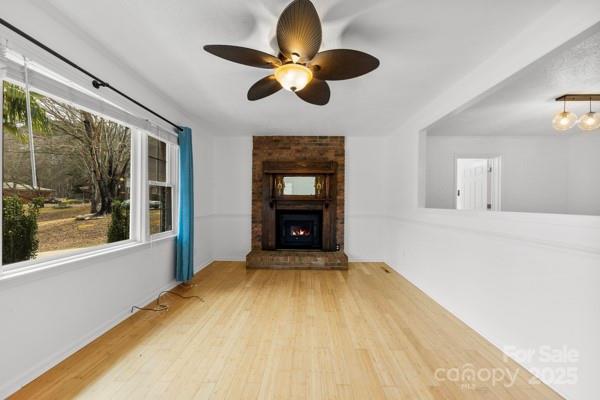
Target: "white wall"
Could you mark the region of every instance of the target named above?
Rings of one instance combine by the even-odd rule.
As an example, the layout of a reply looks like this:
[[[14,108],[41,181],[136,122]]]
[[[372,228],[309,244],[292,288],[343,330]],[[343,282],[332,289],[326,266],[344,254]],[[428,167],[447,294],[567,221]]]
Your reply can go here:
[[[479,95],[598,21],[600,2],[582,1],[575,7],[567,2],[560,3],[464,78],[443,92],[410,120],[396,130],[387,145],[387,182],[392,182],[388,195],[387,260],[389,264],[447,309],[500,348],[507,346],[539,350],[539,346],[548,345],[558,348],[565,345],[580,352],[577,385],[562,385],[546,380],[556,390],[569,399],[598,399],[597,377],[598,373],[600,319],[597,312],[600,302],[600,217],[520,213],[462,212],[451,210],[430,210],[417,207],[423,195],[419,194],[420,182],[424,177],[419,171],[419,145],[422,130],[443,116],[475,100]],[[522,364],[529,369],[546,367],[538,357]],[[597,152],[590,152],[589,157],[597,157]]]
[[[600,181],[598,173],[600,170],[600,136],[597,131],[596,134],[575,136],[571,139],[569,149],[569,176],[574,178],[569,179],[567,191],[569,208],[567,213],[574,214],[600,215]]]
[[[214,189],[213,210],[210,217],[213,258],[227,260],[243,260],[250,250],[252,155],[252,137],[214,137],[214,176],[213,185]],[[383,260],[384,248],[378,235],[382,224],[385,185],[383,176],[384,166],[385,138],[357,138],[347,137],[346,142],[346,210],[345,232],[346,252],[350,258],[356,260]]]
[[[244,260],[251,247],[251,197],[252,175],[252,137],[228,137],[226,138],[215,138],[213,147],[214,161],[213,169],[214,173],[213,199],[214,205],[211,216],[212,247],[215,260]]]
[[[408,216],[393,218],[389,229],[393,244],[388,262],[414,284],[484,337],[501,349],[512,347],[539,352],[531,361],[522,361],[522,365],[534,372],[549,367],[551,372],[559,376],[561,368],[577,367],[577,385],[562,385],[552,380],[545,381],[558,392],[571,399],[597,399],[597,361],[600,356],[600,346],[597,339],[600,326],[597,309],[600,304],[600,295],[597,289],[600,282],[600,254],[599,250],[581,249],[568,243],[546,239],[545,230],[555,228],[556,221],[500,221],[502,217],[485,215],[465,217],[444,214],[436,215],[425,212],[415,212]],[[550,364],[542,362],[539,356],[540,346],[549,346],[553,349],[567,348],[579,352],[581,360],[575,364]],[[564,233],[600,240],[599,227],[585,227],[584,223],[569,223],[557,229],[565,228]],[[496,232],[489,227],[500,223],[506,226]],[[519,234],[520,228],[528,233]]]
[[[346,137],[346,188],[345,251],[351,261],[383,261],[385,253],[385,246],[382,237],[382,230],[385,225],[385,209],[387,188],[386,173],[386,158],[385,160],[387,138],[354,137]]]
[[[213,171],[213,140],[211,128],[206,127],[198,124],[193,129],[193,136],[192,140],[193,146],[194,180],[194,209],[195,213],[194,230],[194,262],[197,268],[207,265],[213,260],[211,220],[211,215],[213,207],[213,184],[214,180]]]
[[[454,209],[455,193],[455,157],[475,156],[490,157],[498,156],[502,158],[501,176],[502,188],[502,211],[600,215],[600,185],[592,184],[598,180],[597,172],[600,165],[600,136],[588,134],[572,134],[556,136],[428,136],[426,145],[427,149],[426,184],[427,198],[426,207]]]
[[[128,316],[132,305],[143,305],[155,298],[160,291],[174,285],[174,239],[171,238],[102,256],[78,261],[46,270],[0,280],[0,398],[4,398]],[[54,15],[48,15],[30,2],[13,1],[2,6],[2,17],[89,69],[121,90],[181,124],[192,128],[195,157],[196,213],[200,220],[212,210],[212,192],[208,189],[211,178],[213,129],[197,119],[183,114],[162,94],[155,91],[146,82],[142,82],[109,54],[84,35],[72,31]],[[195,269],[201,268],[212,259],[209,240],[210,227],[205,224],[196,224]],[[74,80],[79,77],[67,75],[73,72],[50,56],[29,45],[34,60],[40,61]],[[122,99],[102,91],[110,100],[141,116],[150,117]]]

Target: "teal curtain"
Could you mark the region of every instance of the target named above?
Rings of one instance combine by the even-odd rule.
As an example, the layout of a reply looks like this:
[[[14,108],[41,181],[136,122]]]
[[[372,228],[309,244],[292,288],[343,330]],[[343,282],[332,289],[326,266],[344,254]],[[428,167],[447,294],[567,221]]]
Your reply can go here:
[[[184,128],[179,134],[179,152],[180,156],[179,169],[179,220],[177,242],[176,280],[180,282],[190,281],[194,274],[194,264],[193,260],[194,248],[194,202],[193,179],[193,161],[191,128]]]

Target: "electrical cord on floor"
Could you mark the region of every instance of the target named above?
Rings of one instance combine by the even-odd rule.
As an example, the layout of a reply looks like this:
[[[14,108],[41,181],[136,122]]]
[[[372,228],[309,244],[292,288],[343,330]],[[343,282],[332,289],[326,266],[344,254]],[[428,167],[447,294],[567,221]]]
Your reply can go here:
[[[131,313],[133,313],[137,308],[137,310],[146,311],[151,311],[155,312],[168,311],[169,308],[168,305],[163,304],[159,304],[156,308],[151,308],[141,307],[135,306],[135,305],[131,307]]]
[[[132,306],[131,313],[135,310],[147,311],[160,312],[169,310],[169,306],[165,304],[161,304],[160,301],[162,295],[167,293],[178,296],[183,299],[188,299],[195,298],[204,303],[204,299],[197,295],[193,295],[185,296],[170,290],[166,290],[161,292],[160,292],[157,298],[156,302],[157,304],[155,308]]]
[[[184,282],[179,285],[179,286],[185,289],[188,289],[199,286],[198,284],[194,283],[189,284],[189,283]]]
[[[160,305],[160,298],[163,294],[167,293],[175,295],[181,298],[186,299],[196,298],[200,300],[202,302],[204,302],[204,299],[199,296],[195,295],[193,295],[185,296],[175,292],[174,291],[166,290],[167,291],[162,291],[158,296],[157,300],[157,304]]]

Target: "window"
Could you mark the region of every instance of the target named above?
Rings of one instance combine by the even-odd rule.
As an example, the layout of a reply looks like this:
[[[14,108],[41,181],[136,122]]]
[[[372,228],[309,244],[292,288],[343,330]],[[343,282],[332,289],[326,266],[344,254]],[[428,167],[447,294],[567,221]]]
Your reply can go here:
[[[173,230],[172,218],[173,210],[172,208],[173,198],[172,184],[173,180],[172,176],[175,169],[171,167],[169,153],[171,146],[166,143],[151,136],[148,136],[148,169],[149,191],[149,223],[151,236],[152,235]]]
[[[45,95],[31,91],[30,96],[32,132],[28,129],[25,89],[18,84],[3,81],[3,135],[2,140],[3,160],[3,185],[2,189],[3,219],[2,261],[4,265],[33,259],[43,259],[77,250],[130,239],[130,191],[131,133],[130,128],[89,111]]]
[[[150,186],[150,201],[149,205],[150,223],[150,233],[153,234],[169,231],[172,229],[172,209],[171,205],[172,201],[172,196],[171,187],[159,186]]]
[[[152,137],[148,137],[148,177],[149,181],[160,182],[166,182],[167,156],[166,154],[167,150],[167,145],[166,143]]]
[[[38,264],[45,267],[91,255],[100,255],[108,251],[117,251],[149,240],[169,237],[177,226],[178,149],[176,136],[172,130],[153,125],[146,119],[140,118],[84,89],[79,84],[53,73],[34,62],[25,61],[18,53],[8,50],[8,57],[0,51],[0,62],[6,66],[0,79],[2,120],[0,144],[2,148],[2,263],[0,267],[0,277],[24,267],[33,271]],[[147,131],[152,126],[152,135]]]

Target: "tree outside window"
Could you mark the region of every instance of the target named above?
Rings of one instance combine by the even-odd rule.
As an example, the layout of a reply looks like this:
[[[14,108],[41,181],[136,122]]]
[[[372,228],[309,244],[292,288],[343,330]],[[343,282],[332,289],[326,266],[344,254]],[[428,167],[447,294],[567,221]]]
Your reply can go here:
[[[172,184],[170,176],[170,169],[168,153],[169,147],[166,143],[153,137],[148,137],[148,164],[149,198],[150,234],[155,234],[172,230]]]
[[[88,111],[44,95],[32,92],[30,97],[31,103],[33,134],[33,147],[28,134],[25,92],[21,86],[5,81],[3,87],[3,197],[4,210],[16,210],[13,216],[3,213],[3,254],[19,254],[3,258],[4,264],[50,255],[69,250],[80,249],[129,238],[130,163],[131,159],[131,133],[129,128]],[[12,252],[5,247],[15,242],[17,232],[38,242],[36,251]],[[112,231],[123,233],[107,235],[113,221],[111,214],[115,205],[119,206],[121,227]],[[25,224],[36,233],[31,235],[25,235],[23,231]],[[31,225],[31,217],[36,213],[35,224]],[[19,227],[8,231],[7,226]]]

